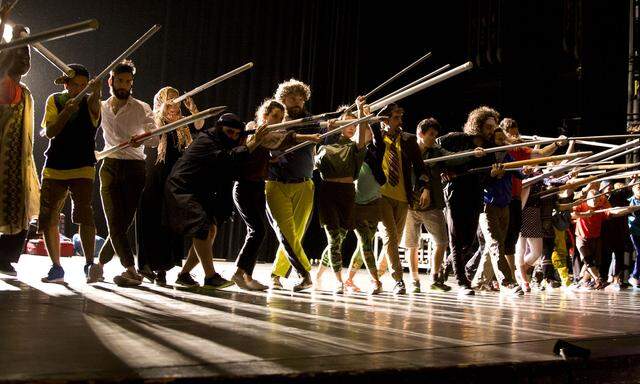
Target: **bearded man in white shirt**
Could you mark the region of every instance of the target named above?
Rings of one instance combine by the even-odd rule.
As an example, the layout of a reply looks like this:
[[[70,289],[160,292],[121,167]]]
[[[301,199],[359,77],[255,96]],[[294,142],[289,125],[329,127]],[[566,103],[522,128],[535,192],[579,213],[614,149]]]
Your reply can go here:
[[[114,277],[114,282],[121,286],[133,286],[141,284],[143,277],[136,272],[132,246],[127,235],[128,228],[133,224],[136,210],[145,181],[145,156],[143,148],[139,145],[134,145],[114,153],[105,158],[99,172],[101,186],[100,191],[109,233],[109,237],[100,251],[99,262],[91,267],[87,283],[91,283],[103,280],[103,266],[112,259],[115,251],[126,270],[121,275]],[[102,128],[105,144],[104,151],[138,135],[155,128],[152,111],[148,104],[132,97],[131,93],[136,70],[133,62],[126,60],[119,64],[112,70],[108,81],[111,97],[101,103]],[[146,145],[154,144],[147,141]]]

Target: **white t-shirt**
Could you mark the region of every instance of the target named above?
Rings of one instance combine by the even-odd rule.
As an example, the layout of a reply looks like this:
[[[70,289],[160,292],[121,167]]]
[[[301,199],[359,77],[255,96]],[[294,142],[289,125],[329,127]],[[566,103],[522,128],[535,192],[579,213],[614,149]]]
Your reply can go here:
[[[152,111],[149,104],[136,99],[130,96],[125,105],[120,108],[115,115],[110,106],[110,102],[111,98],[101,102],[101,114],[102,120],[101,124],[105,145],[103,150],[107,150],[122,143],[130,140],[132,136],[141,134],[155,128]],[[131,147],[125,148],[109,155],[108,158],[128,160],[144,160],[145,157],[143,145],[137,148]],[[147,141],[146,145],[153,144]]]

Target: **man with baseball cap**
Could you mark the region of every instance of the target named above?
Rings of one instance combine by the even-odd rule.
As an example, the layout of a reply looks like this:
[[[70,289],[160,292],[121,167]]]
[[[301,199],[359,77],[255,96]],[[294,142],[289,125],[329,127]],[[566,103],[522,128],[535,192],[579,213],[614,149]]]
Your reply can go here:
[[[86,275],[93,262],[96,230],[93,216],[92,201],[96,159],[94,153],[96,132],[100,122],[101,111],[100,104],[101,91],[100,82],[89,81],[90,75],[87,69],[79,64],[69,64],[74,72],[73,78],[66,75],[56,78],[55,83],[64,87],[64,91],[50,95],[47,99],[44,118],[41,125],[50,141],[45,154],[45,162],[42,174],[42,182],[38,228],[44,237],[46,247],[53,264],[47,276],[42,278],[42,282],[64,282],[64,271],[60,264],[60,236],[58,227],[59,215],[70,191],[73,205],[72,214],[73,222],[79,225],[79,231],[86,262],[84,270]],[[91,88],[91,94],[76,102],[73,100],[89,84]]]

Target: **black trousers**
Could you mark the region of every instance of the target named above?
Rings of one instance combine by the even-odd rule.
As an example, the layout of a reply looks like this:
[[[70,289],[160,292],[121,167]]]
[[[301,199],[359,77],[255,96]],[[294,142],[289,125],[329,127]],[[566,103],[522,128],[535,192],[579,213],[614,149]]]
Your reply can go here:
[[[515,249],[519,236],[522,223],[522,209],[521,202],[520,198],[513,198],[509,206],[509,226],[507,232],[507,236],[505,240],[505,255],[515,255]]]
[[[236,182],[233,189],[233,196],[234,204],[247,227],[247,232],[244,243],[239,253],[235,264],[249,275],[253,272],[258,256],[258,252],[265,238],[267,222],[266,214],[265,185],[265,181],[252,181],[242,180]]]
[[[446,218],[449,232],[450,250],[447,263],[451,263],[458,285],[468,287],[471,285],[465,273],[465,265],[472,256],[475,250],[473,246],[478,227],[479,217],[482,206],[479,202],[461,196],[461,197],[447,201]]]
[[[478,247],[473,255],[466,264],[465,268],[466,274],[468,279],[472,279],[476,272],[480,263],[482,254],[484,252],[485,242],[484,236],[479,228],[476,235]],[[474,247],[476,245],[474,242]]]
[[[27,232],[28,231],[24,230],[16,234],[10,235],[0,234],[0,264],[13,263],[17,263],[22,252],[23,251],[27,236]]]

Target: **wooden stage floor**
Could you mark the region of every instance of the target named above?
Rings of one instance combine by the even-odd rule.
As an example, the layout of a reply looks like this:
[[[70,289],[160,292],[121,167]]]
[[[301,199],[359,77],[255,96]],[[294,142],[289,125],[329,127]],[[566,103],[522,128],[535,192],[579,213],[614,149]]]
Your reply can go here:
[[[608,377],[624,383],[640,379],[640,290],[615,293],[554,291],[529,294],[523,297],[507,297],[494,293],[481,293],[474,297],[458,297],[456,293],[425,293],[395,297],[389,292],[373,298],[364,294],[335,295],[321,291],[294,294],[288,291],[246,293],[234,287],[208,294],[187,292],[146,283],[137,288],[120,288],[109,282],[120,269],[119,260],[113,260],[104,272],[108,282],[88,286],[82,272],[83,258],[63,259],[68,285],[40,283],[49,266],[47,257],[23,256],[18,266],[18,278],[0,278],[0,382],[67,381],[175,381],[292,382],[349,382],[360,381],[393,383],[406,382],[608,382]],[[564,361],[552,353],[554,342],[561,337],[591,349],[591,359]],[[268,283],[269,265],[258,265],[255,276]],[[217,263],[218,269],[227,277],[234,268],[231,263]],[[362,287],[369,285],[363,270],[355,280]],[[386,290],[393,288],[388,274],[384,279]],[[175,281],[176,268],[168,274],[168,282]],[[329,288],[331,275],[323,278]]]

